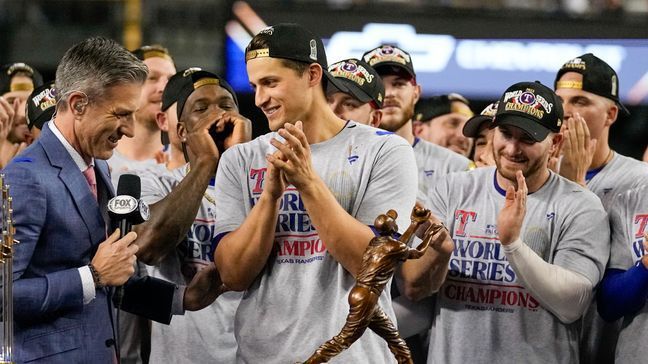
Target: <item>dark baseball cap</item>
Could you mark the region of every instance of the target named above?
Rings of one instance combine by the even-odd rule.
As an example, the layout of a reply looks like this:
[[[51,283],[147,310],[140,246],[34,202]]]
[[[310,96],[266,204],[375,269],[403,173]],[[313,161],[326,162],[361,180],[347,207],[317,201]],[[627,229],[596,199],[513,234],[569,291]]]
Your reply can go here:
[[[544,140],[550,132],[559,132],[563,121],[563,111],[562,104],[555,93],[549,88],[537,81],[535,82],[522,82],[514,84],[507,89],[499,100],[498,108],[493,121],[492,127],[504,125],[509,125],[517,127],[525,131],[530,137],[539,142]]]
[[[31,91],[35,88],[43,84],[43,79],[40,73],[36,69],[25,63],[19,62],[4,65],[0,70],[0,95],[3,94],[14,91]],[[21,84],[12,86],[11,83],[12,78],[19,73],[23,73],[32,79],[32,85],[27,85]]]
[[[364,53],[362,59],[375,69],[380,74],[398,74],[404,72],[413,79],[416,79],[416,75],[413,66],[410,54],[407,52],[396,46],[390,45],[382,45]]]
[[[492,121],[497,111],[498,107],[498,103],[497,101],[487,106],[480,114],[472,117],[465,123],[462,131],[464,136],[472,138],[475,138],[479,136],[479,132],[482,126],[486,123],[490,124]]]
[[[469,101],[462,95],[455,93],[445,95],[435,96],[428,98],[419,100],[415,107],[414,120],[424,122],[440,116],[456,112],[471,117],[475,114],[471,113],[473,112],[467,113],[463,109],[457,108],[453,102],[460,102],[469,107]]]
[[[372,102],[375,108],[380,109],[383,103],[385,90],[382,80],[376,71],[365,62],[354,58],[350,58],[333,64],[328,68],[329,73],[335,77],[347,87],[347,93],[361,102],[365,103]],[[340,91],[332,85],[327,92],[330,93]]]
[[[166,59],[173,63],[173,59],[169,53],[168,49],[158,44],[152,45],[146,45],[136,49],[131,52],[139,59],[143,61],[150,58],[156,57]]]
[[[177,101],[179,92],[186,83],[184,78],[197,71],[202,71],[202,69],[198,67],[191,67],[186,69],[179,71],[171,77],[169,79],[167,83],[163,92],[162,99],[161,110],[165,111]]]
[[[44,123],[52,119],[56,108],[56,90],[54,86],[54,82],[49,82],[34,89],[27,99],[26,108],[26,117],[30,131],[34,126],[41,130]]]
[[[221,87],[228,91],[232,96],[235,103],[238,107],[238,101],[235,93],[230,85],[222,78],[214,73],[202,70],[198,70],[190,72],[185,71],[184,70],[179,82],[177,96],[177,113],[178,119],[180,119],[185,103],[191,94],[197,89],[203,86],[210,85],[216,85]]]
[[[292,23],[282,23],[276,25],[267,27],[260,31],[255,37],[260,36],[264,36],[268,44],[268,48],[256,49],[250,49],[251,43],[246,47],[245,56],[246,63],[251,59],[267,57],[287,59],[310,64],[317,63],[322,67],[324,75],[335,87],[344,92],[348,91],[345,86],[328,72],[328,63],[324,47],[321,39],[300,25]]]
[[[566,62],[557,73],[554,83],[554,89],[566,88],[580,89],[609,99],[614,101],[622,112],[629,116],[629,112],[619,99],[619,83],[618,76],[614,69],[605,62],[591,53],[587,53]],[[582,75],[582,83],[570,81],[560,81],[560,79],[566,72],[575,72]]]

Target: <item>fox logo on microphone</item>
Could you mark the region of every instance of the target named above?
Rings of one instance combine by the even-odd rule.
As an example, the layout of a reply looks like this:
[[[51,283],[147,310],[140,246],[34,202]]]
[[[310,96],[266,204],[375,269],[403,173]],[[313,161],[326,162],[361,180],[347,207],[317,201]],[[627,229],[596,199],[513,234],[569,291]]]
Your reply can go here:
[[[123,215],[128,214],[134,211],[138,206],[138,201],[133,196],[123,195],[119,195],[121,196],[116,196],[109,201],[108,206],[108,210],[115,214],[119,215]]]

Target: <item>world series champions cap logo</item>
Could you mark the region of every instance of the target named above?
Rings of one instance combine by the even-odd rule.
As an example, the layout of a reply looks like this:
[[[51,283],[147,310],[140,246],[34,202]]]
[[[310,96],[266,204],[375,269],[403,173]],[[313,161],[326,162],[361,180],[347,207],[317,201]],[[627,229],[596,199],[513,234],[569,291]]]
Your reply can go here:
[[[348,61],[339,62],[334,64],[329,67],[329,71],[333,76],[343,78],[352,81],[362,87],[365,83],[372,83],[374,80],[374,76],[365,68],[361,65],[358,65],[353,59]]]
[[[532,138],[538,142],[544,140],[551,131],[555,132],[559,132],[562,124],[563,111],[561,102],[553,91],[541,83],[537,82],[520,82],[513,85],[507,89],[500,99],[497,111],[493,121],[493,126],[511,125],[522,129]]]

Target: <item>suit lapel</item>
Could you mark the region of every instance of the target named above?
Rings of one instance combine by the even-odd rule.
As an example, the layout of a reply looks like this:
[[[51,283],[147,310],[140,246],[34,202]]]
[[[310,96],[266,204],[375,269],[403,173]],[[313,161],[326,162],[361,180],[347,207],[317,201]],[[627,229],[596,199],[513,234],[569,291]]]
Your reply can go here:
[[[66,188],[89,232],[93,245],[102,242],[105,238],[105,223],[100,211],[99,206],[92,193],[84,176],[75,163],[63,145],[53,133],[47,124],[43,127],[42,135],[38,140],[42,144],[52,166],[60,168],[59,177]]]

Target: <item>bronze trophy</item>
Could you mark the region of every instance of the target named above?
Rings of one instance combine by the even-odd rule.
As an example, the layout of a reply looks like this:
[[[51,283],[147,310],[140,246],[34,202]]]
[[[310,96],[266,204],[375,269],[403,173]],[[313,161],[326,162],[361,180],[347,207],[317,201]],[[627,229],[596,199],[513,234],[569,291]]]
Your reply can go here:
[[[2,338],[0,352],[0,364],[9,363],[13,363],[13,295],[12,289],[13,287],[13,244],[18,242],[13,239],[14,234],[12,202],[12,198],[9,195],[9,186],[4,183],[4,176],[0,174],[0,181],[1,195],[0,199],[1,209],[0,214],[2,218],[2,231],[0,249],[0,265],[3,267],[0,270],[1,277],[0,278],[2,294],[0,298],[1,302],[0,323],[2,327]]]
[[[412,363],[411,354],[405,342],[400,336],[395,326],[377,303],[384,288],[400,263],[408,259],[418,259],[425,253],[434,234],[445,228],[442,224],[433,224],[427,229],[422,243],[415,249],[409,247],[410,242],[418,228],[430,218],[431,214],[429,210],[416,206],[411,212],[411,224],[399,240],[391,237],[399,231],[396,223],[397,213],[393,209],[377,217],[374,224],[380,235],[371,240],[363,255],[362,264],[356,280],[356,284],[349,294],[348,299],[350,307],[346,322],[340,333],[320,346],[304,363],[309,364],[325,363],[346,349],[362,336],[367,327],[385,339],[391,351],[399,363]]]

